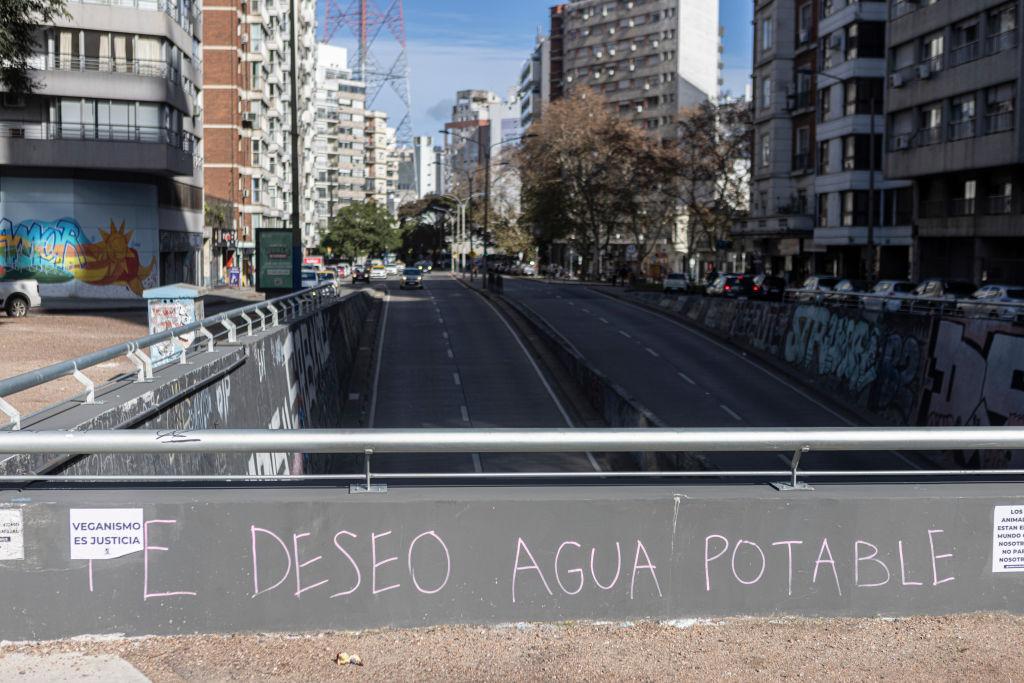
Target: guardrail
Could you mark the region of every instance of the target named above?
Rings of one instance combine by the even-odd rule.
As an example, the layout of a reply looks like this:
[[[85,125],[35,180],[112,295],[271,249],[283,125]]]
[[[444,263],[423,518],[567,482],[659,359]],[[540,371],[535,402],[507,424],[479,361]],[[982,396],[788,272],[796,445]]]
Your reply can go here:
[[[892,312],[902,312],[916,314],[939,314],[947,316],[974,318],[999,319],[1010,322],[1024,323],[1024,302],[1018,303],[1007,301],[976,299],[937,299],[907,294],[896,296],[866,292],[839,292],[823,290],[814,290],[788,289],[784,296],[786,301],[835,307]]]
[[[775,477],[788,478],[787,489],[808,488],[799,477],[1003,477],[1024,475],[1024,470],[799,470],[801,459],[811,452],[959,450],[1008,450],[1024,448],[1024,427],[958,427],[950,428],[678,429],[500,429],[294,430],[104,431],[0,432],[0,454],[80,454],[103,453],[137,454],[141,459],[152,454],[257,453],[261,452],[334,454],[338,457],[361,455],[365,461],[363,474],[283,475],[272,476],[226,475],[179,476],[157,475],[0,475],[0,482],[58,481],[63,482],[281,482],[311,480],[355,480],[352,492],[385,491],[387,486],[374,485],[374,479],[396,480],[463,479],[668,478]],[[789,470],[612,471],[463,473],[459,472],[373,473],[372,456],[391,453],[543,453],[638,452],[758,452],[791,454]]]
[[[4,398],[66,376],[73,376],[86,390],[86,403],[95,403],[95,384],[82,371],[99,364],[124,356],[137,368],[137,381],[147,381],[153,379],[153,366],[151,358],[143,352],[151,347],[195,332],[206,340],[205,351],[212,351],[217,341],[226,338],[229,343],[237,341],[238,328],[245,326],[248,336],[254,333],[254,324],[259,324],[261,331],[266,329],[268,321],[276,326],[281,319],[303,314],[333,301],[338,295],[337,284],[325,284],[270,300],[231,310],[194,323],[113,346],[43,368],[0,380],[0,411],[11,419],[11,430],[21,430],[21,414]],[[197,343],[194,348],[182,349],[180,360],[184,364],[190,351],[194,353],[201,351]],[[215,334],[209,329],[215,326],[222,328]]]

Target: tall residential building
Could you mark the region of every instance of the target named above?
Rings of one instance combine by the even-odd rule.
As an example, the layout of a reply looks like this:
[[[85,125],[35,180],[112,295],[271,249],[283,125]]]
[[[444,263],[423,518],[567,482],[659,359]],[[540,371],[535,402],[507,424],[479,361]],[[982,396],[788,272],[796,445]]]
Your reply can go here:
[[[387,126],[388,116],[384,111],[365,111],[365,181],[364,192],[366,201],[372,201],[384,207],[389,207],[389,181],[397,182],[397,170],[394,166],[394,131]]]
[[[552,100],[552,81],[551,76],[552,54],[552,41],[544,36],[538,36],[536,45],[532,54],[525,62],[521,71],[518,97],[520,104],[520,126],[522,130],[527,130],[540,116],[545,108]]]
[[[667,139],[676,136],[675,122],[679,110],[718,96],[720,75],[718,0],[575,0],[564,7],[564,85],[567,91],[584,85],[603,94],[610,107],[621,116]]]
[[[353,80],[347,65],[347,49],[330,45],[320,45],[317,66],[317,86],[315,122],[316,135],[313,145],[315,203],[315,220],[318,232],[326,231],[330,219],[342,207],[365,200],[365,166],[364,162],[365,140],[365,107],[366,87],[364,82]]]
[[[211,243],[203,221],[201,23],[197,5],[185,2],[98,5],[71,0],[66,7],[70,16],[37,28],[38,51],[29,62],[39,86],[34,94],[19,97],[5,92],[0,103],[0,279],[36,278],[45,297],[123,298],[140,296],[144,288],[183,281],[204,286],[210,278]]]
[[[747,256],[747,267],[799,280],[805,274],[826,273],[854,277],[905,277],[909,274],[911,240],[911,191],[907,182],[886,180],[881,171],[883,162],[886,2],[872,1],[755,0],[754,45],[754,142],[750,218],[737,224],[732,233]],[[873,262],[876,274],[867,272]]]
[[[432,194],[439,195],[444,193],[439,181],[442,175],[439,171],[439,162],[442,155],[439,149],[434,146],[432,137],[428,136],[413,137],[413,155],[416,189],[416,193],[419,199]]]
[[[939,276],[1024,285],[1024,204],[1022,200],[1024,152],[1022,129],[1020,21],[1022,6],[1020,0],[943,0],[922,2],[892,1],[888,40],[889,77],[885,109],[890,131],[885,165],[889,177],[913,180],[915,192],[916,241],[913,260],[913,277]]]
[[[292,208],[290,112],[291,78],[289,69],[291,34],[289,0],[219,0],[204,5],[205,105],[204,125],[207,142],[205,158],[207,198],[225,211],[230,227],[216,243],[223,249],[220,280],[226,281],[236,269],[243,284],[252,284],[256,229],[289,227]],[[299,142],[303,149],[312,148],[314,102],[311,84],[315,78],[316,52],[309,47],[313,37],[315,0],[299,0],[298,47],[300,124],[304,130]],[[311,154],[300,154],[300,203],[305,240],[314,231],[308,221],[315,221],[315,211],[303,188],[310,187],[315,160]]]
[[[501,97],[488,90],[464,90],[457,92],[451,119],[445,126],[446,135],[445,146],[448,162],[448,172],[452,177],[446,181],[449,186],[459,185],[466,187],[472,178],[477,188],[482,188],[482,181],[474,176],[483,166],[482,145],[489,144],[491,105],[502,105]]]

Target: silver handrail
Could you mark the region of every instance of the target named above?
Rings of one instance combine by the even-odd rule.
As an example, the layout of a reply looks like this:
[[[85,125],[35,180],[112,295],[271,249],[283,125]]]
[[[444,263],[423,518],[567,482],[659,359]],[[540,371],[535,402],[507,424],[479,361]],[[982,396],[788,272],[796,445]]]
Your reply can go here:
[[[273,299],[230,310],[197,322],[109,347],[69,360],[0,380],[0,410],[13,418],[15,432],[20,428],[20,415],[11,413],[11,406],[3,398],[54,380],[77,373],[104,362],[138,352],[193,332],[199,332],[212,345],[215,339],[223,335],[210,335],[209,328],[260,310],[271,310],[267,307],[274,306],[278,311],[292,310],[297,303],[311,302],[319,306],[339,294],[336,284],[329,283],[304,290]]]
[[[373,479],[498,479],[632,478],[786,477],[794,488],[803,488],[797,477],[993,477],[1024,476],[1022,469],[894,470],[799,470],[801,459],[811,452],[966,450],[1011,450],[1024,448],[1024,427],[929,427],[925,428],[629,429],[496,429],[282,430],[249,429],[141,431],[137,430],[17,432],[0,432],[0,454],[71,454],[108,453],[131,454],[144,458],[153,454],[254,453],[260,452],[332,454],[337,457],[361,455],[365,458],[365,474],[291,475],[45,475],[25,474],[0,476],[0,482],[59,481],[118,482],[243,482],[325,480],[364,480],[369,491]],[[373,473],[371,458],[382,453],[425,453],[734,452],[791,453],[789,470],[602,471],[556,472],[533,471],[482,473],[436,472],[402,473]]]

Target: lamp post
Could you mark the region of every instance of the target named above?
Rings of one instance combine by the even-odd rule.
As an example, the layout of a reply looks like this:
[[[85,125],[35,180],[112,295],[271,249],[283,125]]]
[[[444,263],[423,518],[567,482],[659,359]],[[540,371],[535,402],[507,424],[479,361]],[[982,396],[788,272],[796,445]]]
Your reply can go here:
[[[440,198],[446,198],[456,202],[459,211],[457,224],[460,244],[460,270],[462,270],[462,258],[463,254],[461,248],[462,244],[466,238],[467,233],[466,228],[466,211],[469,204],[474,197],[482,196],[483,193],[471,194],[464,200],[456,196],[451,194],[440,195]],[[455,269],[454,262],[454,254],[455,238],[453,232],[453,250],[451,268],[453,273]]]
[[[876,201],[876,148],[875,144],[877,99],[873,92],[869,100],[869,179],[868,202],[867,249],[867,279],[874,280],[876,273],[876,252],[875,237],[876,217],[875,213]],[[837,77],[826,73],[809,70],[797,70],[798,74],[820,77],[832,80],[835,84],[844,85],[844,81]]]
[[[477,145],[485,166],[484,213],[483,238],[483,285],[486,289],[487,283],[488,265],[487,258],[490,211],[491,159],[492,150],[505,144],[538,137],[534,134],[525,134],[505,139],[491,145],[487,145],[478,139],[458,134],[448,130],[438,131],[447,136],[450,132],[452,136]]]

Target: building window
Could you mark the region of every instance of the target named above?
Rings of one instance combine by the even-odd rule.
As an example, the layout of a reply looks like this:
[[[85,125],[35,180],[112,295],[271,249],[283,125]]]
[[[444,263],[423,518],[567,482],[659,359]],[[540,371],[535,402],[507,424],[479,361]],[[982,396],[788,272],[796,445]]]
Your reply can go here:
[[[992,192],[989,197],[987,211],[988,215],[999,215],[1010,214],[1012,210],[1013,184],[1011,181],[994,183],[992,187]]]
[[[793,166],[796,171],[812,170],[813,166],[810,151],[810,128],[806,126],[797,129],[795,135],[795,151],[793,159]]]
[[[842,193],[842,226],[847,227],[862,226],[868,223],[868,198],[869,193],[866,191],[846,191]]]
[[[987,47],[988,54],[994,54],[1017,46],[1016,29],[1016,4],[1009,4],[991,11],[988,16]]]
[[[769,16],[761,19],[761,52],[763,53],[772,50],[774,46],[774,31],[773,18]]]
[[[986,133],[990,134],[1007,131],[1014,130],[1015,85],[1011,83],[993,87],[986,89]]]
[[[829,154],[829,141],[823,141],[819,143],[818,166],[818,173],[823,175],[831,173],[831,170]]]
[[[921,66],[932,72],[940,71],[943,67],[944,45],[944,35],[941,31],[929,35],[922,39],[921,60]]]
[[[977,184],[976,180],[965,180],[963,186],[961,196],[956,198],[951,202],[950,213],[955,216],[969,216],[974,215],[975,211]]]
[[[859,135],[850,135],[843,138],[843,169],[849,171],[862,171],[871,170],[871,135],[857,134]],[[874,162],[875,170],[880,172],[882,156],[881,143],[882,137],[876,134],[875,139]]]
[[[844,111],[846,116],[876,113],[881,113],[882,107],[884,83],[883,79],[875,78],[858,78],[844,82],[843,86],[845,90],[845,107]]]
[[[831,96],[832,86],[823,88],[819,92],[819,104],[818,108],[820,121],[826,121],[830,118],[831,108]]]
[[[941,141],[942,137],[941,131],[942,127],[942,103],[937,103],[923,107],[920,111],[920,123],[917,135],[917,143],[919,146],[935,144]]]
[[[958,24],[953,27],[951,42],[950,62],[952,67],[963,64],[978,58],[980,54],[979,29],[979,22],[976,18]]]
[[[971,93],[953,99],[951,103],[949,140],[958,140],[973,137],[975,133],[976,103],[975,95]]]
[[[772,79],[768,77],[763,77],[761,83],[761,108],[766,111],[771,108],[772,100]]]
[[[798,44],[803,45],[808,44],[811,40],[811,26],[813,18],[812,14],[813,10],[811,3],[808,2],[800,6],[798,10]]]
[[[817,195],[817,226],[823,228],[828,226],[828,193],[824,193]]]
[[[762,135],[761,146],[761,166],[764,168],[770,167],[771,163],[772,148],[771,147],[771,136],[769,132]]]
[[[884,58],[885,42],[885,22],[861,22],[848,25],[846,29],[846,61],[860,58]]]

